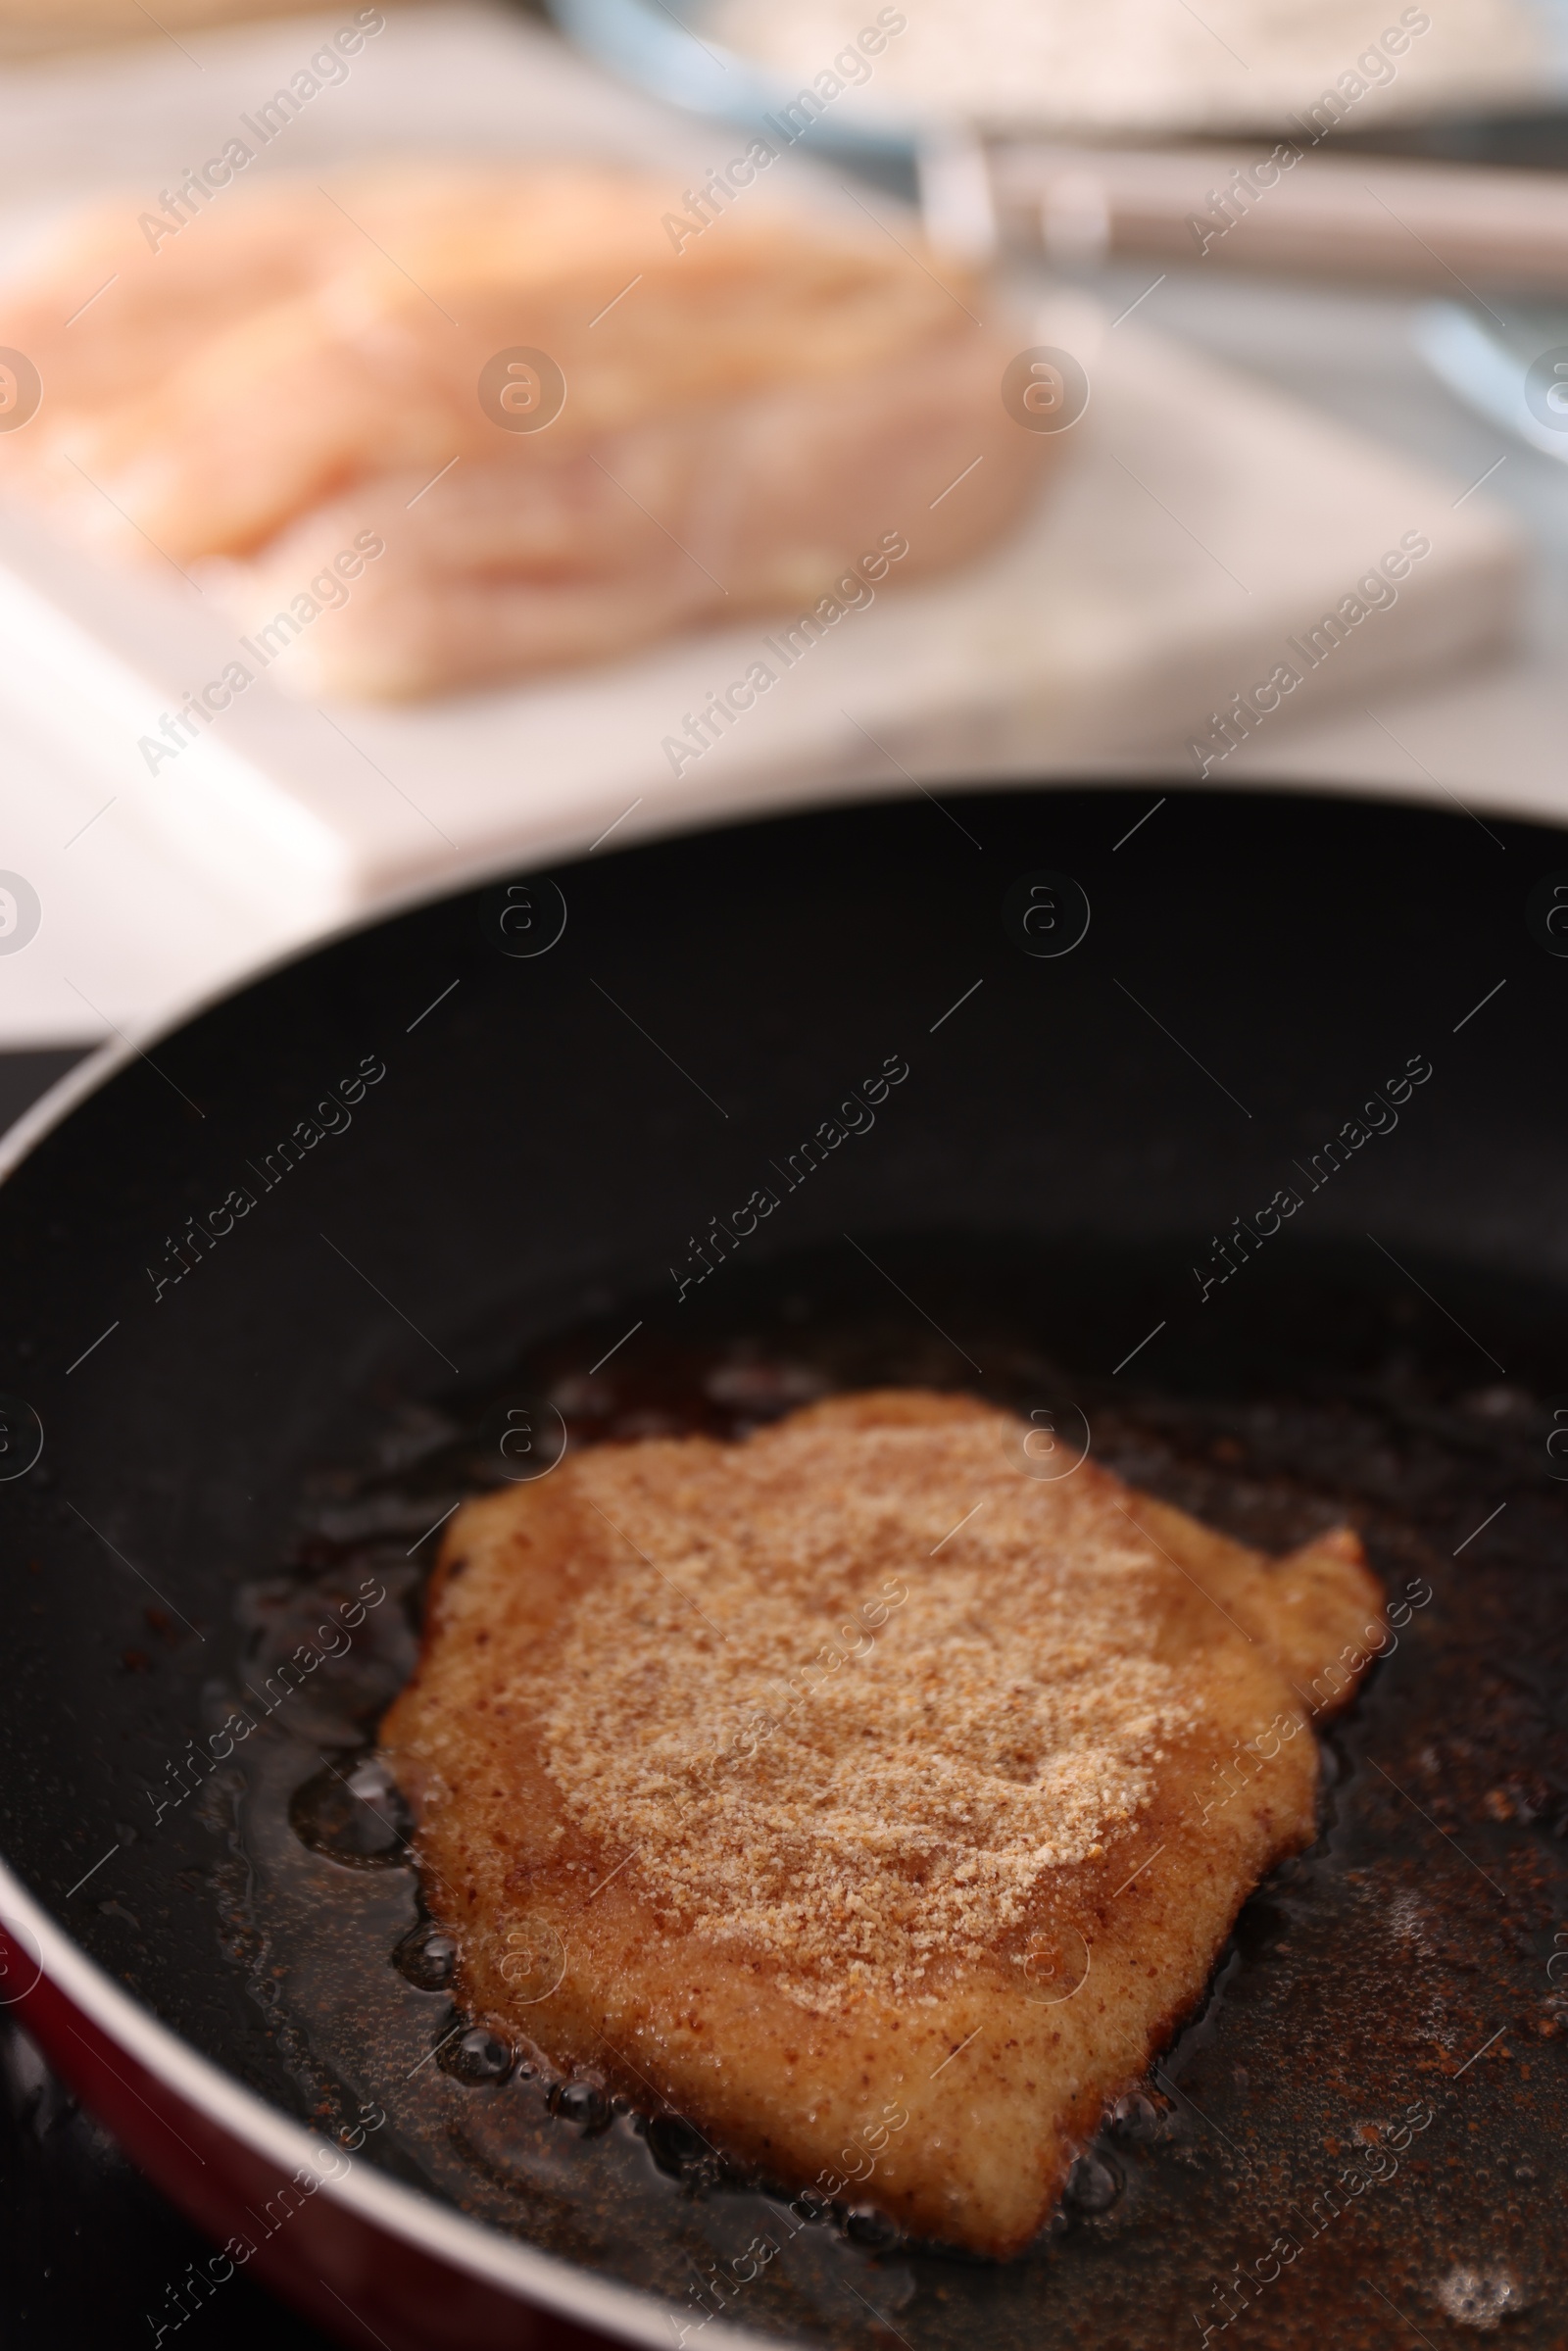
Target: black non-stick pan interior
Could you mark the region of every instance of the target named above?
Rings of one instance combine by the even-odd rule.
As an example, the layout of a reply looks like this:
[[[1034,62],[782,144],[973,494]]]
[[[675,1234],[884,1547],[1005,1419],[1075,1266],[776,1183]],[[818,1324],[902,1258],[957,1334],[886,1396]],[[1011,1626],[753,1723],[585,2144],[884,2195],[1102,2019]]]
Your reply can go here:
[[[365,2157],[532,2241],[666,2295],[683,2314],[846,2345],[1164,2345],[1239,2326],[1254,2343],[1464,2341],[1496,2323],[1521,2346],[1561,2340],[1564,2041],[1550,1960],[1568,1911],[1568,1198],[1567,969],[1550,916],[1568,851],[1548,829],[1307,796],[1159,794],[1158,788],[965,795],[807,814],[591,858],[387,920],[276,973],[132,1058],[41,1143],[0,1191],[8,1463],[37,1462],[0,1483],[0,1849],[92,1955],[195,2045],[301,2118],[385,2113]],[[1003,2269],[899,2241],[842,2203],[766,2258],[767,2189],[701,2157],[675,2116],[627,2112],[523,2065],[504,2081],[420,2061],[463,2020],[392,1956],[419,1917],[414,1873],[342,1788],[410,1657],[434,1522],[475,1477],[494,1414],[515,1396],[575,1444],[661,1427],[743,1428],[811,1393],[892,1379],[961,1388],[1089,1427],[1096,1457],[1250,1540],[1280,1547],[1348,1515],[1405,1611],[1400,1642],[1328,1744],[1322,1838],[1248,1903],[1200,2010],[1077,2170],[1071,2198],[1029,2255]],[[332,1607],[352,1639],[294,1679],[277,1674]],[[215,1758],[211,1734],[243,1705],[257,1734]]]

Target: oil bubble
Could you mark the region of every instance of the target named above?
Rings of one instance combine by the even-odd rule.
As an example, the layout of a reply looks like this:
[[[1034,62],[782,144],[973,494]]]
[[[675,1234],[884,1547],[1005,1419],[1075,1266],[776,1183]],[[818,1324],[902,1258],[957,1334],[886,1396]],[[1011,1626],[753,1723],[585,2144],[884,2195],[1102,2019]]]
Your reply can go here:
[[[849,2208],[844,2217],[844,2232],[851,2241],[874,2251],[887,2251],[900,2242],[902,2233],[897,2225],[887,2214],[868,2203]]]
[[[294,1792],[289,1804],[289,1820],[296,1835],[308,1848],[350,1868],[372,1869],[404,1863],[415,1824],[384,1761],[374,1751],[331,1761]]]
[[[1111,2113],[1110,2126],[1117,2138],[1131,2144],[1150,2144],[1159,2133],[1162,2119],[1158,2110],[1145,2094],[1135,2092],[1124,2095],[1116,2101]]]
[[[605,2091],[599,2084],[587,2080],[573,2080],[561,2084],[552,2097],[551,2110],[561,2118],[577,2126],[585,2136],[594,2136],[608,2129],[612,2117],[611,2103]]]
[[[408,1982],[422,1990],[439,1991],[449,1987],[454,1974],[457,1952],[456,1940],[432,1921],[424,1920],[403,1936],[394,1949],[393,1963]]]
[[[1080,2212],[1097,2214],[1107,2210],[1120,2196],[1122,2183],[1119,2174],[1111,2164],[1095,2153],[1079,2155],[1069,2172],[1065,2192],[1068,2201]]]
[[[516,2055],[511,2045],[484,2027],[472,2027],[451,2038],[443,2045],[437,2062],[444,2072],[466,2086],[480,2087],[504,2082],[514,2070]]]
[[[1505,2267],[1494,2265],[1483,2270],[1465,2266],[1454,2267],[1437,2285],[1437,2300],[1446,2316],[1456,2324],[1487,2331],[1496,2328],[1503,2317],[1517,2313],[1523,2305],[1519,2282]]]

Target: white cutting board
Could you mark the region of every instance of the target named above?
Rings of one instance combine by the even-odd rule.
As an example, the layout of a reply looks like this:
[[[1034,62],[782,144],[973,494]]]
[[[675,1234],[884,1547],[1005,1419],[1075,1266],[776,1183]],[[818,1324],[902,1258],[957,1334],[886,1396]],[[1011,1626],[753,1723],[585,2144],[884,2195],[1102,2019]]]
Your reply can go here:
[[[1094,393],[1058,485],[1006,545],[964,572],[851,612],[714,747],[674,776],[664,738],[763,652],[768,619],[678,640],[618,666],[413,708],[311,707],[281,690],[286,655],[195,744],[151,776],[137,741],[234,656],[239,630],[173,574],[126,582],[18,513],[0,515],[0,690],[13,751],[0,781],[0,867],[27,872],[47,917],[31,947],[0,964],[0,1041],[102,1034],[99,1019],[139,1019],[366,905],[510,859],[583,852],[613,823],[612,847],[702,814],[783,806],[848,784],[878,787],[1168,759],[1240,690],[1248,690],[1407,532],[1432,542],[1390,609],[1370,614],[1268,724],[1498,644],[1513,626],[1524,561],[1517,533],[1482,494],[1413,466],[1176,345],[1060,295],[1033,297],[1029,339],[1073,348],[1089,365]],[[689,123],[608,83],[535,29],[499,12],[469,7],[394,11],[349,79],[290,125],[289,166],[315,169],[393,145],[612,153],[683,177],[728,152],[723,132]],[[13,244],[71,186],[129,183],[156,191],[308,56],[337,17],[149,43],[132,53],[14,73],[0,84],[0,193]]]

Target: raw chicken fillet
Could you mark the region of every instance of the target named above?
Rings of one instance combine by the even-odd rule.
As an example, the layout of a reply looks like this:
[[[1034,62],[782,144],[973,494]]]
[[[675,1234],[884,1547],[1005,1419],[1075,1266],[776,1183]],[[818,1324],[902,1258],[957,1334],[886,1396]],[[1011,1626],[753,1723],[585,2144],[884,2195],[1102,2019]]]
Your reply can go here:
[[[234,186],[165,237],[119,205],[78,220],[0,301],[0,341],[29,357],[44,386],[37,416],[0,441],[0,483],[48,502],[77,532],[134,562],[190,566],[225,558],[228,599],[252,630],[296,610],[285,667],[301,690],[414,697],[616,655],[669,631],[749,613],[808,612],[870,557],[901,582],[962,561],[1021,516],[1057,443],[1015,422],[1001,401],[1002,373],[1023,338],[996,316],[988,290],[869,220],[785,208],[760,189],[742,192],[699,232],[668,225],[681,201],[663,181],[579,168],[427,167]],[[358,568],[336,559],[373,540],[382,548]]]

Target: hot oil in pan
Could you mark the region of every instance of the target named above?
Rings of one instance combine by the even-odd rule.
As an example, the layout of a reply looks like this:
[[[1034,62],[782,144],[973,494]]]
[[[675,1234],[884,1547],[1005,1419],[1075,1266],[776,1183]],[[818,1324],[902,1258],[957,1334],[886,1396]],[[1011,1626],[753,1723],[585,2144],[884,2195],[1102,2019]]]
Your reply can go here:
[[[246,1743],[225,1900],[225,1933],[309,2102],[329,2130],[358,2107],[378,2115],[364,2153],[538,2246],[669,2297],[691,2341],[706,2319],[847,2343],[1151,2346],[1230,2334],[1257,2344],[1458,2342],[1500,2326],[1514,2344],[1557,2345],[1568,2268],[1561,2229],[1568,1987],[1568,1486],[1554,1480],[1552,1406],[1397,1299],[1372,1300],[1330,1264],[1298,1298],[1256,1298],[1271,1377],[1247,1352],[1201,1365],[1184,1395],[1061,1370],[1127,1287],[1126,1266],[1003,1281],[973,1250],[920,1251],[921,1299],[984,1369],[980,1378],[935,1328],[800,1265],[726,1300],[730,1320],[676,1339],[652,1308],[636,1341],[588,1375],[636,1312],[558,1332],[478,1396],[391,1408],[376,1460],[320,1479],[294,1572],[248,1592],[246,1681],[264,1698],[281,1690],[274,1668],[302,1642],[343,1648]],[[1097,1460],[1242,1539],[1277,1551],[1348,1517],[1404,1618],[1396,1651],[1325,1739],[1322,1836],[1247,1903],[1198,2013],[1076,2167],[1063,2206],[1026,2257],[1001,2268],[895,2240],[850,2186],[806,2227],[652,2098],[642,2115],[478,2030],[451,2007],[451,1950],[421,1911],[401,1803],[370,1751],[375,1722],[412,1665],[418,1599],[444,1512],[494,1477],[474,1438],[498,1396],[530,1393],[562,1413],[571,1445],[696,1430],[732,1438],[824,1393],[883,1384],[971,1388],[1026,1413],[1087,1412]],[[1494,1344],[1528,1315],[1498,1289],[1487,1329]],[[1293,1352],[1292,1326],[1338,1337]]]

